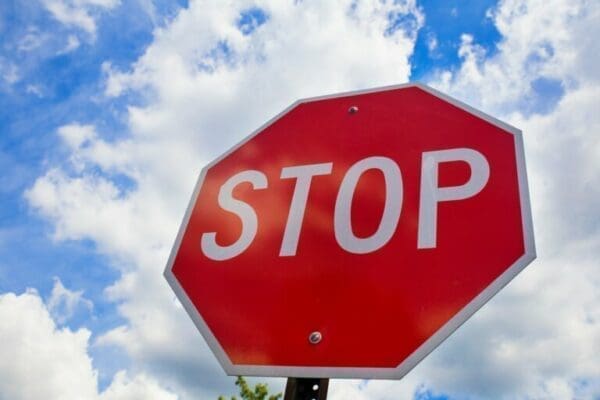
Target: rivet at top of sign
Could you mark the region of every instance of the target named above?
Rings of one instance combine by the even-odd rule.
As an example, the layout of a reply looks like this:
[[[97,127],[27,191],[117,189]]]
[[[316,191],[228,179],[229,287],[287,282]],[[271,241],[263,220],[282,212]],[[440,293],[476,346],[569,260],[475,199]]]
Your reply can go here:
[[[311,333],[310,334],[308,339],[311,344],[318,344],[322,339],[322,335],[320,332],[316,331],[315,331]]]
[[[348,111],[350,114],[354,114],[358,112],[358,110],[359,110],[357,106],[351,106],[348,110]]]

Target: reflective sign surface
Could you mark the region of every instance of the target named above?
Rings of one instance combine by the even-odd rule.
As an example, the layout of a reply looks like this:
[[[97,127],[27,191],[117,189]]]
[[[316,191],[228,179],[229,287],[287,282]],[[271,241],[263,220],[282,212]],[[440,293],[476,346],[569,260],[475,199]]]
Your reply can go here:
[[[300,101],[203,170],[165,274],[183,304],[229,374],[328,377],[401,377],[510,280],[535,257],[521,137],[519,131],[419,84]],[[312,334],[320,334],[319,340],[309,340]]]

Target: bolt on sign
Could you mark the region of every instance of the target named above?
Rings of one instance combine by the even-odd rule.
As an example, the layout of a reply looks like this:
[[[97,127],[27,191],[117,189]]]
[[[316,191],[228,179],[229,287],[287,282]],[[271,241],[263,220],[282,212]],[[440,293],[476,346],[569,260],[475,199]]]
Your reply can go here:
[[[165,272],[166,278],[227,373],[233,375],[370,378],[401,378],[533,260],[535,252],[522,137],[517,129],[420,83],[299,100],[202,170]]]

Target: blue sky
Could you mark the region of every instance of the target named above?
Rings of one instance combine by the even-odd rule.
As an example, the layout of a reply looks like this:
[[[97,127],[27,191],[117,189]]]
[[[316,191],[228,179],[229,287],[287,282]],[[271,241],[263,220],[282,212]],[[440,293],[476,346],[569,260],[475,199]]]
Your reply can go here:
[[[433,69],[446,69],[451,70],[457,68],[460,64],[458,53],[461,34],[472,34],[490,56],[496,52],[496,46],[501,37],[492,20],[488,15],[495,5],[496,1],[482,1],[472,2],[468,7],[464,7],[464,3],[459,1],[446,1],[441,3],[434,1],[424,1],[419,3],[425,12],[426,17],[424,26],[420,29],[411,61],[411,80],[426,80],[431,73]]]
[[[487,314],[469,324],[407,378],[401,389],[420,399],[514,398],[551,398],[553,393],[575,393],[580,398],[599,399],[600,365],[582,355],[578,362],[564,356],[573,373],[562,378],[533,350],[525,356],[534,366],[529,380],[506,375],[505,381],[490,380],[490,390],[459,385],[471,379],[487,379],[504,364],[492,355],[472,355],[457,376],[442,372],[472,337],[495,331],[502,321],[494,318],[515,311],[516,298],[542,313],[556,299],[541,297],[532,289],[537,284],[549,284],[556,292],[574,290],[584,281],[598,283],[597,261],[600,218],[593,199],[598,192],[598,141],[588,127],[598,127],[598,74],[587,59],[598,59],[597,45],[583,37],[591,28],[598,32],[598,6],[592,3],[559,1],[547,8],[534,1],[423,2],[336,2],[340,11],[314,1],[285,5],[267,1],[229,4],[157,0],[60,0],[28,1],[8,0],[0,3],[0,203],[0,300],[9,295],[40,297],[41,307],[57,325],[47,340],[58,337],[60,329],[91,332],[81,359],[88,357],[99,377],[96,393],[109,398],[109,386],[125,400],[129,389],[143,390],[160,398],[210,396],[233,388],[204,347],[196,357],[176,347],[164,351],[160,340],[140,333],[146,325],[139,316],[156,311],[188,340],[199,340],[180,308],[174,317],[173,299],[160,274],[198,169],[296,98],[409,81],[426,82],[525,130],[529,166],[535,217],[542,221],[538,240],[548,252],[506,295],[484,310]],[[508,348],[524,349],[521,334],[536,340],[553,331],[551,346],[600,339],[597,285],[563,305],[565,315],[586,315],[590,323],[575,321],[578,330],[572,337],[543,319],[530,330],[510,325],[497,339]],[[342,395],[387,399],[384,383],[350,384],[333,387]],[[165,363],[180,371],[201,371],[216,379],[192,383],[160,368]],[[161,300],[145,309],[139,290],[144,284],[161,288]],[[565,283],[558,280],[566,259],[581,276]],[[29,398],[0,378],[0,389],[19,398]],[[332,43],[347,39],[353,51],[344,52],[343,46],[323,55]],[[321,16],[329,28],[319,32],[312,17]],[[181,173],[172,182],[165,178],[165,166]],[[478,371],[472,364],[484,359],[492,366]],[[246,104],[236,121],[226,115]],[[107,215],[117,235],[107,234]],[[153,190],[153,186],[164,185],[166,193]],[[57,278],[67,292],[57,292]],[[575,201],[579,209],[563,211]],[[126,371],[122,382],[115,373]],[[160,153],[165,165],[155,161]],[[546,266],[549,276],[538,272]]]
[[[109,60],[116,64],[125,66],[136,59],[151,40],[153,25],[148,16],[135,6],[114,16],[118,21],[99,21],[98,38],[106,38],[83,44],[73,51],[62,53],[68,35],[79,36],[77,30],[66,28],[38,4],[15,2],[1,4],[3,46],[0,57],[6,62],[11,62],[19,66],[19,80],[4,90],[0,106],[0,121],[2,128],[2,167],[8,173],[3,175],[2,217],[4,237],[1,250],[3,263],[10,266],[10,271],[2,274],[0,290],[22,292],[28,287],[35,287],[44,298],[50,294],[54,276],[60,277],[67,287],[86,287],[86,293],[97,301],[97,312],[106,313],[105,306],[114,316],[114,306],[102,303],[102,290],[118,276],[110,267],[110,261],[97,252],[92,241],[55,242],[51,240],[52,226],[29,210],[22,195],[48,165],[58,161],[67,155],[54,132],[58,127],[73,120],[84,120],[110,127],[106,132],[118,135],[123,133],[121,112],[113,105],[94,98],[100,89],[102,77],[102,62]],[[36,37],[43,37],[43,43],[31,50],[19,50],[19,43],[33,30]],[[124,31],[118,28],[126,23],[128,11],[137,13],[140,17]],[[75,324],[96,323],[89,314],[87,321],[68,321]],[[37,87],[40,93],[31,92],[31,87]],[[110,318],[99,322],[110,323]],[[91,40],[84,34],[82,40]],[[79,265],[86,265],[86,268],[75,268]]]

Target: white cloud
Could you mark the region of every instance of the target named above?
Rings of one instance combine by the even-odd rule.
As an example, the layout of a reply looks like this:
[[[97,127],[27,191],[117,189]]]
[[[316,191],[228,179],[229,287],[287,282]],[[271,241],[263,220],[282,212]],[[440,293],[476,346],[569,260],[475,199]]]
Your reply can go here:
[[[59,170],[50,170],[43,180],[38,180],[32,190],[27,193],[27,197],[32,206],[42,208],[45,215],[51,218],[64,217],[56,227],[55,238],[59,240],[68,239],[83,239],[88,232],[96,232],[104,231],[106,235],[112,235],[112,218],[106,219],[104,223],[96,219],[102,215],[106,218],[116,210],[123,209],[122,201],[119,201],[119,192],[112,182],[104,178],[96,176],[88,176],[72,180]],[[111,209],[106,209],[105,205],[110,202],[114,204]],[[82,207],[82,203],[87,203],[86,207]]]
[[[3,398],[30,400],[57,399],[70,400],[136,400],[149,398],[170,400],[178,397],[161,388],[154,379],[142,374],[136,375],[132,380],[123,372],[118,373],[105,391],[98,394],[97,383],[97,371],[93,368],[91,359],[87,352],[91,332],[83,328],[76,331],[65,328],[59,329],[37,293],[31,290],[19,295],[5,293],[0,295],[0,318],[3,322],[0,326],[0,342],[2,342],[2,357],[0,357],[0,392]]]
[[[115,7],[121,2],[118,0],[42,0],[43,4],[53,17],[63,24],[81,29],[85,31],[93,37],[95,36],[96,30],[95,12],[99,10],[107,10]]]
[[[153,380],[142,374],[137,376],[133,379],[129,378],[125,371],[120,371],[115,376],[110,386],[100,395],[99,400],[145,400],[149,399],[156,400],[175,400],[178,398],[175,394],[167,392],[163,389]]]
[[[596,102],[600,95],[600,83],[581,82],[578,88],[567,93],[557,106],[555,112],[549,115],[538,115],[525,119],[518,115],[513,116],[513,122],[524,130],[529,147],[530,185],[535,201],[538,240],[542,249],[554,254],[561,252],[565,244],[575,241],[584,241],[600,233],[600,217],[595,199],[600,198],[600,176],[594,172],[600,170],[600,138],[593,133],[600,131],[600,118],[597,111]]]
[[[38,97],[38,98],[42,98],[44,97],[44,93],[42,88],[40,86],[32,84],[28,84],[26,88],[26,93],[32,94]]]
[[[407,81],[409,72],[408,60],[422,17],[413,2],[399,3],[372,1],[340,2],[260,2],[269,20],[247,36],[235,26],[241,11],[259,3],[246,1],[225,4],[193,2],[166,27],[156,30],[154,42],[129,70],[119,71],[105,63],[107,97],[117,97],[132,91],[144,96],[145,104],[128,107],[129,136],[116,141],[105,141],[93,126],[70,124],[58,130],[73,155],[65,165],[53,167],[26,194],[29,204],[54,223],[56,239],[92,239],[102,253],[110,255],[123,275],[107,292],[129,323],[104,334],[97,343],[123,345],[137,369],[153,372],[185,398],[217,395],[228,381],[160,276],[199,169],[206,163],[299,97]],[[437,87],[510,122],[524,130],[540,259],[428,358],[400,382],[334,382],[331,392],[332,399],[404,399],[425,388],[471,398],[539,398],[582,397],[577,379],[598,379],[600,331],[598,254],[599,218],[595,199],[599,198],[600,143],[595,134],[599,129],[597,52],[598,9],[583,1],[506,0],[490,15],[503,37],[494,56],[487,55],[474,36],[462,35],[459,52],[463,63],[456,72],[440,71],[431,82]],[[536,95],[531,83],[541,77],[560,81],[565,95],[549,112],[541,113],[526,105]],[[393,10],[413,16],[415,23],[385,36]],[[113,174],[125,174],[136,183],[124,188],[112,179]]]
[[[43,45],[46,39],[47,39],[45,35],[39,32],[38,28],[32,26],[27,29],[27,33],[19,40],[17,47],[19,51],[28,52],[36,49]]]
[[[598,19],[599,9],[586,1],[542,0],[506,0],[501,2],[497,8],[489,13],[502,37],[495,55],[488,58],[483,50],[470,35],[463,35],[459,52],[463,61],[460,69],[455,72],[441,71],[433,81],[437,87],[495,115],[506,115],[524,108],[532,99],[533,93],[532,82],[538,78],[556,79],[562,82],[565,88],[572,88],[578,82],[598,82],[598,73],[591,66],[597,59],[600,51],[598,43],[589,39],[598,28],[594,21]]]
[[[54,277],[54,285],[50,297],[47,302],[47,307],[54,320],[59,324],[63,324],[72,317],[77,312],[80,307],[84,308],[88,312],[93,312],[93,302],[83,296],[83,290],[76,291],[72,291],[66,288],[58,277]]]
[[[19,68],[15,64],[0,57],[0,76],[7,84],[11,85],[17,82],[21,79]]]
[[[28,292],[19,296],[10,293],[0,295],[0,317],[3,322],[0,326],[0,340],[2,344],[3,353],[0,359],[0,391],[4,397],[12,399],[41,399],[45,398],[80,399],[91,399],[95,396],[96,372],[92,370],[91,360],[86,353],[87,344],[91,333],[84,328],[74,332],[67,329],[58,330],[37,293]],[[35,377],[35,384],[32,384],[31,377]]]
[[[65,54],[75,50],[79,47],[81,43],[77,37],[77,36],[73,35],[69,35],[67,38],[67,42],[63,49],[59,51],[59,54]]]
[[[58,129],[58,133],[62,140],[73,150],[77,150],[84,144],[96,138],[97,134],[96,134],[94,126],[90,125],[71,124],[62,126]]]
[[[435,54],[436,49],[437,51],[438,45],[438,41],[435,35],[436,34],[429,34],[427,40],[427,47],[429,51],[429,52],[433,57]]]

